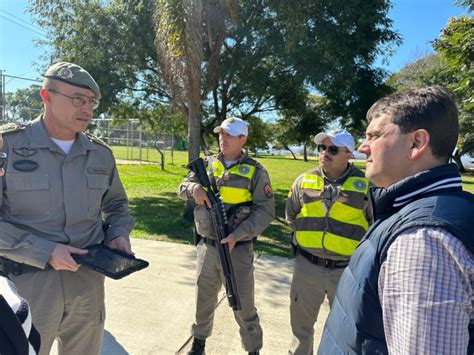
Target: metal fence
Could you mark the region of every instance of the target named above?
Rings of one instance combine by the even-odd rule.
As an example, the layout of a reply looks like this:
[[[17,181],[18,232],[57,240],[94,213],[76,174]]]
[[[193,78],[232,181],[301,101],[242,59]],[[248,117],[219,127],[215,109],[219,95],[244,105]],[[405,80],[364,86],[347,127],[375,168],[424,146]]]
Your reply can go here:
[[[173,163],[173,152],[177,145],[181,145],[183,149],[185,144],[181,139],[176,140],[174,135],[170,133],[156,132],[150,132],[143,129],[138,119],[129,119],[128,121],[119,123],[114,122],[110,119],[93,119],[89,131],[101,139],[112,147],[116,159],[143,162],[150,162],[164,164],[165,154],[171,158],[170,163]]]

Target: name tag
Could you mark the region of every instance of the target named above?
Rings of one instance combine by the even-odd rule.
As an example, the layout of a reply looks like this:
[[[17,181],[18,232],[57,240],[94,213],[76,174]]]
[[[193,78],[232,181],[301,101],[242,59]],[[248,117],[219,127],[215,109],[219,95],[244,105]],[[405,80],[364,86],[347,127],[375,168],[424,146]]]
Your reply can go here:
[[[88,167],[87,170],[88,173],[94,174],[98,174],[107,175],[107,171],[106,168],[102,167]]]

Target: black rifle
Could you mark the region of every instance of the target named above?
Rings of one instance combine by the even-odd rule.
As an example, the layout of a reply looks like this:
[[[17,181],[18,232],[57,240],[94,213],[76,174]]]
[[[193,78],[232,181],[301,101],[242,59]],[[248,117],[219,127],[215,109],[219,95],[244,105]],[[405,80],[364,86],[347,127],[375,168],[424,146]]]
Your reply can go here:
[[[216,186],[212,186],[202,158],[196,158],[187,165],[187,168],[196,174],[200,184],[207,192],[207,196],[211,203],[210,211],[212,223],[217,239],[216,245],[223,271],[225,282],[226,293],[229,304],[233,310],[241,310],[241,304],[236,282],[228,244],[219,243],[230,234],[228,221],[224,204],[221,198],[218,190]]]

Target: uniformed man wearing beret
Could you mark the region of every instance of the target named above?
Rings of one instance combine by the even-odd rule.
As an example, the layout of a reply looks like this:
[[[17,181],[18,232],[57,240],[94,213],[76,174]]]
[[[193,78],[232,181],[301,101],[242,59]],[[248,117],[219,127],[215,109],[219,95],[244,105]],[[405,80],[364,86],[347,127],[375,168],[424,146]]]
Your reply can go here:
[[[230,118],[223,121],[221,125],[215,128],[214,132],[219,134],[220,153],[207,158],[208,174],[215,179],[228,214],[231,232],[222,242],[229,244],[242,309],[233,313],[239,326],[243,349],[251,354],[258,354],[262,346],[262,330],[255,305],[254,288],[254,242],[257,235],[263,232],[275,217],[274,199],[268,174],[261,164],[249,157],[246,151],[242,149],[247,139],[248,131],[247,123],[238,118]],[[184,200],[193,199],[197,205],[194,210],[195,226],[200,239],[197,245],[197,278],[196,285],[197,301],[195,319],[192,329],[194,339],[190,355],[204,354],[205,341],[212,333],[213,320],[219,291],[223,282],[223,274],[215,244],[216,236],[212,227],[210,214],[206,207],[210,202],[203,188],[198,182],[194,173],[190,172],[179,187],[178,195]]]
[[[98,85],[87,71],[75,64],[64,62],[53,64],[46,72],[40,93],[44,106],[44,113],[34,120],[22,126],[12,125],[3,128],[4,150],[7,154],[5,168],[6,174],[0,181],[0,246],[1,264],[16,285],[19,293],[30,302],[33,318],[42,338],[41,354],[49,354],[54,339],[58,338],[59,354],[99,354],[105,318],[103,275],[76,264],[72,254],[86,254],[85,247],[103,242],[126,253],[132,253],[129,238],[134,222],[129,213],[127,197],[120,181],[112,152],[104,143],[91,135],[84,133],[92,118],[93,112],[99,105],[100,93]],[[103,223],[110,226],[104,233]]]
[[[369,184],[363,173],[350,162],[355,146],[353,136],[344,129],[318,133],[314,139],[319,151],[319,166],[308,171],[297,178],[290,189],[286,205],[286,219],[294,229],[292,244],[296,255],[290,294],[290,321],[293,335],[289,354],[305,355],[313,354],[314,325],[326,293],[331,307],[335,295],[336,287],[354,249],[373,220],[372,210],[367,196]]]

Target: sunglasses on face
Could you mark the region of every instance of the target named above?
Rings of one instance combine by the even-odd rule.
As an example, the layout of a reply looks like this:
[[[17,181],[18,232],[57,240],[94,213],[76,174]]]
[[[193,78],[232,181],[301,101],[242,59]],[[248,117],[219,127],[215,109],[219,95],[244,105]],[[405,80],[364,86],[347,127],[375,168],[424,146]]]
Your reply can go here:
[[[320,152],[324,151],[328,151],[329,153],[333,155],[337,155],[341,148],[344,149],[343,147],[332,146],[328,146],[323,144],[319,144],[318,147],[318,151]]]

